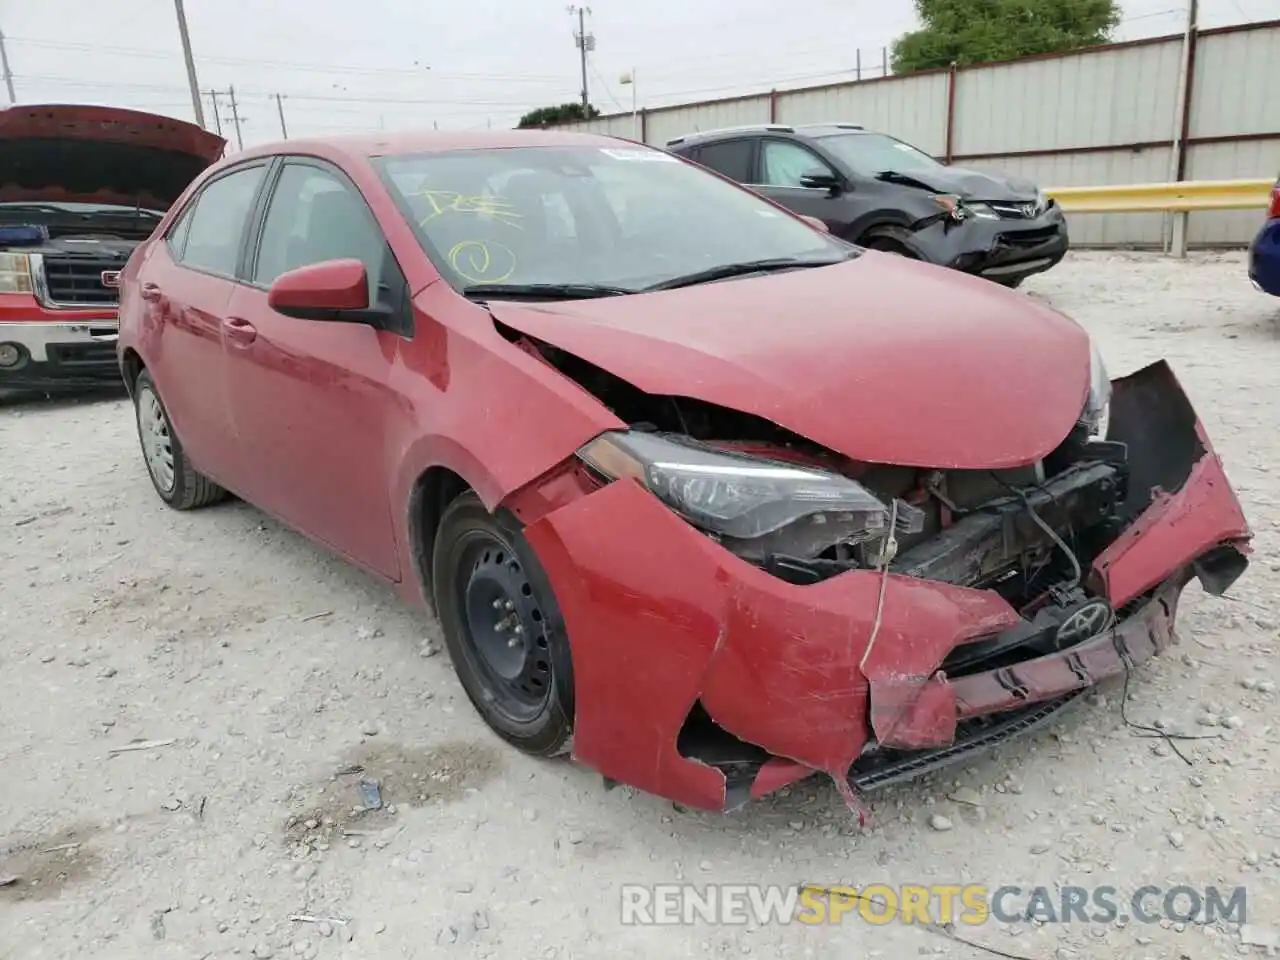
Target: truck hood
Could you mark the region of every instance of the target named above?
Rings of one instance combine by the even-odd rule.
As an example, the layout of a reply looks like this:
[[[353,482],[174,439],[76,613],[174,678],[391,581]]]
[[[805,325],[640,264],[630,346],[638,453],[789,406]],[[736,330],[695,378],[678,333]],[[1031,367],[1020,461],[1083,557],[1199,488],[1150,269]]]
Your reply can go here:
[[[1030,202],[1037,198],[1038,188],[1034,183],[1023,178],[948,166],[925,171],[915,170],[900,173],[901,177],[917,181],[921,187],[937,193],[954,194],[968,200]]]
[[[148,113],[109,107],[72,105],[21,105],[0,110],[0,202],[46,202],[67,201],[137,206],[165,211],[198,174],[220,157],[227,141],[191,123]]]
[[[651,394],[693,398],[758,416],[858,461],[947,469],[1000,469],[1036,462],[1058,446],[1077,421],[1086,401],[1090,376],[1089,336],[1069,318],[987,280],[870,250],[848,263],[660,292],[549,304],[490,301],[490,311],[498,322],[570,353]]]

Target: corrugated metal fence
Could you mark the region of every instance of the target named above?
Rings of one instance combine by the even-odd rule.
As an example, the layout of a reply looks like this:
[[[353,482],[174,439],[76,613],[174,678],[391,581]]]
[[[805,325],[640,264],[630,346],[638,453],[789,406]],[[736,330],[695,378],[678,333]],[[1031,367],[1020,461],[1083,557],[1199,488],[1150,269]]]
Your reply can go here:
[[[1068,54],[1031,57],[1010,62],[735,97],[607,116],[567,127],[638,139],[658,146],[684,133],[740,124],[848,121],[887,132],[953,163],[1018,173],[1046,186],[1103,185],[1181,180],[1275,177],[1280,171],[1280,24],[1279,20],[1097,47]],[[1077,215],[1071,222],[1072,241],[1084,245],[1161,245],[1166,225],[1162,214]],[[1259,215],[1249,211],[1197,213],[1190,217],[1189,240],[1194,245],[1232,245],[1247,242],[1259,227]]]

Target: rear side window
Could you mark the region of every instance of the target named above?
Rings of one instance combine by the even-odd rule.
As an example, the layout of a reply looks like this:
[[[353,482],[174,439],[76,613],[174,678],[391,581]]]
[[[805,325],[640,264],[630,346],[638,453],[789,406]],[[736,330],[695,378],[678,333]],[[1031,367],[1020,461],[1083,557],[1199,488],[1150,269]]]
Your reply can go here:
[[[185,217],[190,225],[180,224],[172,239],[179,239],[185,231],[185,242],[179,254],[181,264],[195,269],[234,278],[245,229],[257,190],[267,167],[259,165],[230,173],[215,180],[207,185],[196,200],[193,208]]]
[[[752,141],[748,139],[741,139],[701,146],[698,156],[698,162],[740,183],[750,183],[751,173]]]

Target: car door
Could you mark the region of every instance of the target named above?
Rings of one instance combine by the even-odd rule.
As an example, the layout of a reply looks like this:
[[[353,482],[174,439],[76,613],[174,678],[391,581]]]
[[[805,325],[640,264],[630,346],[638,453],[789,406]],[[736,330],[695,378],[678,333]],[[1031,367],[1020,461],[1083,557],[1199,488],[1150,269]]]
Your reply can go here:
[[[393,304],[396,316],[411,324],[407,286],[379,224],[356,187],[338,168],[314,158],[285,158],[272,175],[273,182],[257,226],[257,241],[227,309],[226,382],[238,432],[253,468],[246,497],[297,528],[380,574],[394,578],[399,572],[388,491],[394,454],[389,441],[389,427],[404,405],[387,381],[409,326],[396,333],[366,324],[298,319],[277,313],[267,303],[268,287],[281,273],[309,264],[350,257],[363,261],[370,275],[371,301]]]
[[[157,333],[146,359],[174,427],[194,465],[230,489],[239,491],[243,466],[224,379],[222,337],[224,312],[235,287],[235,278],[253,208],[265,180],[266,161],[228,169],[206,183],[167,232],[163,243],[155,244],[138,277],[139,294],[146,314],[144,329]]]
[[[847,180],[814,151],[795,141],[765,137],[760,143],[755,181],[749,185],[763,195],[798,214],[819,218],[835,233],[840,233],[851,221]],[[833,195],[831,188],[804,186],[803,176],[816,172],[834,178],[842,187]]]

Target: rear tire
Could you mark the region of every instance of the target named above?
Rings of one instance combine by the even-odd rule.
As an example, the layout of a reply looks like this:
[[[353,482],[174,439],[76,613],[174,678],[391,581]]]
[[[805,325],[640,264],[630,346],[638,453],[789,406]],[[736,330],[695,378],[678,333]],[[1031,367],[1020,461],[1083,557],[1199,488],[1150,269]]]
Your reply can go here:
[[[468,491],[453,500],[443,512],[436,535],[432,563],[432,594],[453,665],[467,696],[488,727],[522,752],[546,758],[566,753],[571,749],[573,717],[573,677],[571,656],[560,610],[539,562],[515,523],[490,513],[474,492]]]
[[[149,372],[143,369],[136,380],[133,393],[138,434],[148,474],[157,493],[168,506],[178,510],[190,510],[213,504],[226,497],[226,491],[192,466],[171,423],[166,409]]]

